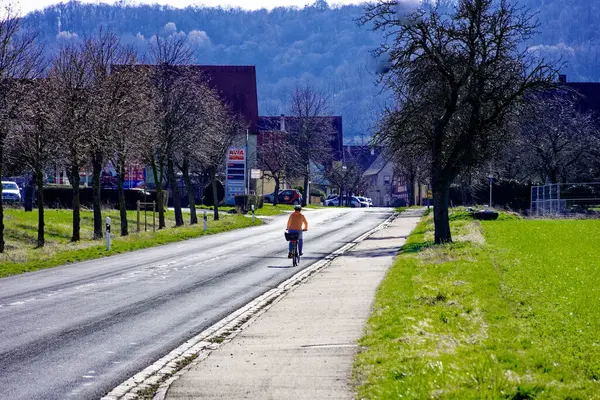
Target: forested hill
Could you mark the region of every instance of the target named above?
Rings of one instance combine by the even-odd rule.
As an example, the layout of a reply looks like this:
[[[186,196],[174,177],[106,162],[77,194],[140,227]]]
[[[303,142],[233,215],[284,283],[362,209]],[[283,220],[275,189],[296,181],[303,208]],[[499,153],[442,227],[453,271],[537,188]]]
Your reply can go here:
[[[381,40],[381,33],[372,33],[365,27],[358,27],[355,21],[362,13],[361,6],[328,7],[326,1],[320,0],[313,6],[302,9],[278,8],[271,11],[246,11],[238,9],[204,8],[177,9],[161,6],[129,6],[124,2],[114,6],[71,3],[59,5],[27,15],[27,20],[41,31],[49,52],[54,51],[61,42],[77,40],[100,27],[108,28],[121,35],[124,42],[133,44],[143,53],[147,48],[148,39],[156,33],[186,35],[196,50],[198,62],[208,64],[248,64],[257,66],[260,114],[285,114],[290,91],[297,81],[308,81],[331,95],[333,112],[343,115],[346,140],[368,134],[378,109],[387,99],[374,84],[373,65],[369,51],[375,48]],[[539,13],[540,33],[529,45],[549,56],[560,57],[569,64],[565,70],[569,80],[600,81],[600,0],[521,0],[522,5]]]

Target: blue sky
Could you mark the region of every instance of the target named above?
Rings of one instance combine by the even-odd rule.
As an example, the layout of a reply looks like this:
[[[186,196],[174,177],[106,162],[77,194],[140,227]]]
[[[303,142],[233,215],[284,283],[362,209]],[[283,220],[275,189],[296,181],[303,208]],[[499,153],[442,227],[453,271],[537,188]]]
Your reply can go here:
[[[183,7],[191,5],[222,6],[237,6],[250,9],[267,8],[269,9],[278,6],[296,6],[303,7],[304,5],[314,3],[314,0],[148,0],[126,0],[125,2],[130,4],[158,3],[178,7]],[[41,9],[50,5],[60,3],[60,1],[54,0],[16,0],[22,13],[26,13],[34,10]],[[332,5],[337,4],[358,4],[364,2],[364,0],[331,0],[327,2]],[[114,0],[84,0],[85,3],[114,3]]]

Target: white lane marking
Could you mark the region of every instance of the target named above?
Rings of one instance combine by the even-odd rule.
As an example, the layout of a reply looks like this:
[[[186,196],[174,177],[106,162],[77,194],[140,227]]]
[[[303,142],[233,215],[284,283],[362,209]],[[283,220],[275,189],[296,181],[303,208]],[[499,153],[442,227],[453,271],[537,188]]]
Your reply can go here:
[[[82,378],[87,379],[91,379],[95,378],[94,376],[90,375],[83,375]]]

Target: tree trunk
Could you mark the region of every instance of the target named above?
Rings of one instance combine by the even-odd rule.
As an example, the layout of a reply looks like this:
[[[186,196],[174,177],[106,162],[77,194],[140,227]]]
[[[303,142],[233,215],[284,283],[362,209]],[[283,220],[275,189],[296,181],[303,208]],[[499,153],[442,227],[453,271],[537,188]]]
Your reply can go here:
[[[304,192],[303,196],[302,205],[304,207],[308,204],[308,200],[310,195],[308,192],[309,188],[309,180],[310,176],[307,170],[307,173],[304,178]]]
[[[94,228],[93,239],[95,240],[102,239],[103,235],[102,228],[101,197],[101,184],[100,182],[102,170],[102,164],[103,158],[101,153],[97,152],[92,157],[92,173],[93,207],[93,222]]]
[[[411,174],[409,178],[408,183],[409,188],[408,189],[409,199],[408,206],[414,206],[415,204],[415,184],[416,178],[414,174]]]
[[[440,176],[440,174],[434,173],[432,177],[433,205],[435,233],[435,243],[438,244],[451,243],[452,241],[449,220],[449,197],[450,181]]]
[[[156,162],[154,155],[151,158],[151,166],[152,166],[155,183],[157,196],[157,205],[159,216],[159,229],[162,229],[166,227],[164,210],[164,206],[162,184],[162,166],[159,172],[159,167]]]
[[[71,171],[70,176],[73,193],[72,206],[72,235],[71,242],[77,242],[81,240],[80,233],[80,193],[79,186],[80,182],[79,173],[79,166],[76,162],[71,165]]]
[[[184,225],[182,213],[181,201],[180,196],[178,184],[176,178],[173,159],[172,160],[172,156],[168,156],[167,161],[167,173],[169,182],[169,186],[171,187],[173,198],[173,202],[175,218],[176,226],[178,227]]]
[[[197,215],[195,205],[195,199],[194,192],[192,184],[190,177],[189,172],[190,163],[188,158],[184,158],[182,172],[187,192],[189,206],[190,212],[190,226],[198,223]]]
[[[210,169],[211,175],[211,180],[213,192],[213,204],[214,216],[214,220],[217,221],[219,220],[218,199],[217,187],[216,176],[216,169],[217,168],[213,167]]]
[[[4,230],[4,209],[2,197],[2,192],[3,188],[0,182],[0,253],[4,253],[5,249]],[[0,178],[2,177],[3,171],[3,156],[4,140],[0,140]]]
[[[275,183],[274,198],[273,200],[273,204],[275,207],[278,203],[278,196],[280,185],[280,180],[278,177],[274,177]]]
[[[45,227],[44,208],[44,204],[43,173],[41,168],[36,169],[36,184],[37,194],[38,216],[38,230],[37,247],[40,248],[45,245]]]
[[[119,199],[120,221],[120,232],[121,236],[128,236],[128,225],[126,203],[124,191],[125,169],[124,160],[119,160],[117,168],[118,182],[118,195]]]

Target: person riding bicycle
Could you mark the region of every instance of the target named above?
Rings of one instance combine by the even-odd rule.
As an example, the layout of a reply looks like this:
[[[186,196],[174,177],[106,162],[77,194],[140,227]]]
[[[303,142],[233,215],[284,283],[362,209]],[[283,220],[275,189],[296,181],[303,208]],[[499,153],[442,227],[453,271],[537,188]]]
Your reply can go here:
[[[302,256],[303,254],[303,243],[302,232],[307,231],[308,229],[308,223],[305,217],[301,212],[302,209],[300,205],[296,205],[294,208],[295,212],[290,215],[287,226],[288,233],[299,233],[298,246],[299,255]],[[290,240],[289,245],[289,251],[288,258],[292,259],[292,243]]]

